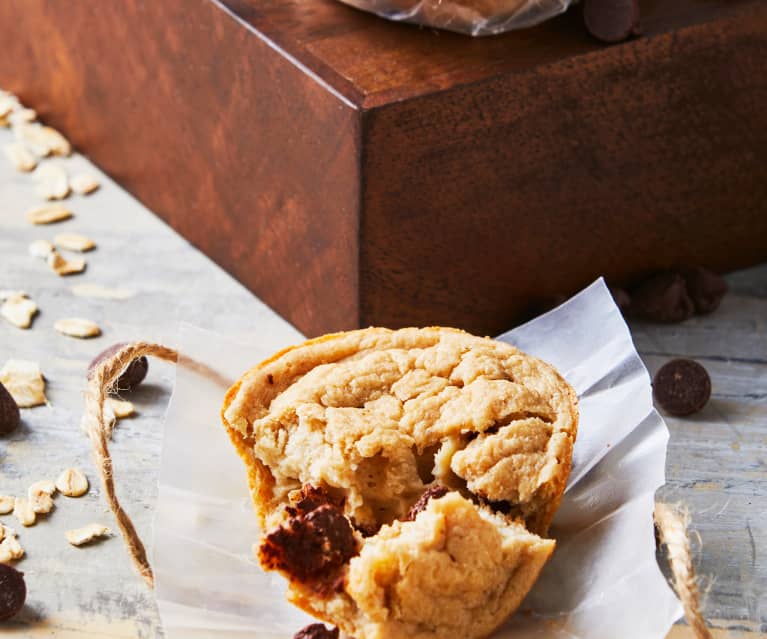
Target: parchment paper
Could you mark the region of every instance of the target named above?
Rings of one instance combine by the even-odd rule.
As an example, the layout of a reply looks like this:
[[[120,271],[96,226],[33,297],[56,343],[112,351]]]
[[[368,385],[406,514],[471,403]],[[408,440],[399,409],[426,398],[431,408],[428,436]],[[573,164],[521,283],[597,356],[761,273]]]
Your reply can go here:
[[[628,329],[601,279],[556,309],[498,337],[555,365],[574,387],[580,397],[580,423],[568,489],[550,532],[558,547],[521,609],[493,639],[664,639],[673,621],[681,616],[681,607],[656,564],[652,514],[655,490],[663,484],[668,430],[652,405],[650,379],[635,350]],[[259,536],[248,493],[245,470],[221,425],[219,413],[226,388],[194,371],[182,359],[166,420],[154,530],[153,561],[160,612],[168,639],[231,638],[288,639],[312,619],[283,600],[284,582],[278,575],[262,573],[252,556],[252,546]],[[182,353],[213,368],[233,381],[253,365],[295,340],[295,334],[263,335],[254,327],[254,338],[233,339],[184,325],[177,345]]]

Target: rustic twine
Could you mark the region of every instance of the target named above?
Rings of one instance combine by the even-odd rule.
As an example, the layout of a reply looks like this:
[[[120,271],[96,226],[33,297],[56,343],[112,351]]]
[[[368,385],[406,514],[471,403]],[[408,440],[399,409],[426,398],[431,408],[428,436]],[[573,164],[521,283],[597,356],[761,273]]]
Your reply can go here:
[[[108,504],[115,516],[135,568],[150,588],[154,588],[154,575],[144,546],[130,518],[120,504],[115,492],[113,466],[108,446],[111,425],[104,412],[105,401],[113,389],[121,373],[136,358],[149,355],[174,363],[179,361],[179,351],[159,344],[140,341],[124,346],[110,358],[103,360],[90,376],[86,397],[84,424],[91,441],[95,458]],[[686,618],[697,639],[713,639],[701,612],[700,595],[687,530],[690,516],[679,507],[660,503],[655,507],[654,518],[662,544],[666,546],[673,579],[672,584],[682,602]],[[219,373],[203,364],[185,358],[183,362],[195,370],[211,377],[218,383],[223,385],[229,383]]]
[[[658,503],[655,508],[654,517],[661,544],[665,545],[673,579],[673,586],[683,605],[685,616],[697,639],[712,639],[712,635],[707,626],[701,611],[700,594],[696,572],[694,568],[687,529],[689,524],[689,513],[681,507],[662,503]]]
[[[144,546],[130,518],[120,504],[115,492],[115,487],[112,461],[108,446],[112,425],[111,420],[107,419],[104,412],[105,401],[115,386],[120,375],[133,360],[142,356],[151,355],[173,363],[178,362],[178,351],[159,344],[140,341],[126,345],[109,358],[104,359],[91,373],[86,393],[85,406],[84,426],[90,438],[97,467],[100,472],[104,492],[107,502],[117,521],[135,568],[151,589],[154,587],[154,575]]]

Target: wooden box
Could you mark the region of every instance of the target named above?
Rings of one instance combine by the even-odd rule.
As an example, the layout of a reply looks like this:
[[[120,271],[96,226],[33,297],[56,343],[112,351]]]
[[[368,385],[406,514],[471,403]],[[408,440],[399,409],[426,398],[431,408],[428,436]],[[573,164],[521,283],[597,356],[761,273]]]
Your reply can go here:
[[[0,85],[15,92],[169,223],[308,335],[372,324],[391,326],[441,324],[492,334],[507,328],[532,305],[572,292],[602,273],[624,285],[651,271],[677,264],[702,264],[721,271],[767,259],[767,4],[761,0],[643,0],[643,37],[610,48],[591,40],[582,27],[579,7],[537,28],[482,40],[387,22],[330,0],[119,0],[6,0],[0,4]]]

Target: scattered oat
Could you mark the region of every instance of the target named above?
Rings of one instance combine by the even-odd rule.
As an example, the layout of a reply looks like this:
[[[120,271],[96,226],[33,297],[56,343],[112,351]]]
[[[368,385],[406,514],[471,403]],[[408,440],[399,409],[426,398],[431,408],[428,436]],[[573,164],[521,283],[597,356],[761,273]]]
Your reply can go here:
[[[102,332],[96,323],[86,319],[78,318],[64,318],[57,320],[54,324],[54,329],[60,333],[71,337],[82,338],[90,338],[99,336]]]
[[[66,171],[59,164],[47,163],[41,166],[35,171],[34,176],[38,182],[37,191],[38,195],[48,200],[60,200],[66,198],[70,192],[70,187]]]
[[[20,295],[16,295],[6,299],[0,308],[0,315],[19,328],[24,329],[28,329],[31,325],[33,316],[38,312],[38,308],[35,302]]]
[[[49,126],[43,126],[42,128],[48,147],[53,154],[57,156],[69,156],[72,152],[72,147],[69,141],[57,130]]]
[[[0,116],[0,128],[8,128],[10,125],[8,118],[4,116]]]
[[[88,492],[89,486],[88,480],[84,473],[78,469],[74,468],[69,468],[62,472],[56,481],[56,488],[64,495],[68,497],[79,497]]]
[[[35,123],[21,123],[14,127],[14,133],[17,140],[39,158],[47,157],[52,152],[41,124]]]
[[[80,195],[86,195],[95,191],[100,187],[100,183],[97,177],[91,174],[83,173],[79,173],[72,177],[70,181],[70,186],[74,192]]]
[[[14,505],[13,514],[23,526],[28,527],[34,525],[36,521],[36,513],[31,503],[26,499],[16,497]]]
[[[47,259],[48,255],[54,250],[53,244],[47,240],[39,239],[32,242],[29,246],[29,252],[31,256],[44,259]]]
[[[53,509],[54,505],[52,497],[56,490],[55,484],[49,480],[40,480],[29,487],[28,492],[29,503],[36,514],[47,514]]]
[[[36,515],[41,514],[48,514],[53,510],[54,504],[52,496],[38,491],[32,498],[31,494],[28,499],[29,507]],[[33,525],[36,520],[29,524],[24,525]],[[23,522],[17,514],[18,519]]]
[[[31,223],[37,225],[49,224],[69,219],[73,216],[72,210],[61,204],[50,204],[28,211],[26,215],[27,220]]]
[[[0,495],[0,515],[4,515],[9,513],[13,511],[15,499],[13,496],[5,495]],[[2,540],[0,537],[0,541]]]
[[[6,388],[21,409],[48,403],[44,393],[45,383],[38,364],[34,362],[23,360],[8,360],[0,371],[0,381]]]
[[[79,546],[89,543],[95,539],[109,535],[111,532],[107,527],[97,523],[91,523],[81,528],[72,530],[66,531],[65,536],[70,545]]]
[[[80,273],[86,269],[86,260],[82,258],[74,258],[70,259],[64,258],[61,254],[54,250],[48,256],[47,261],[52,270],[61,276],[65,276]]]
[[[13,142],[4,146],[4,153],[13,165],[16,170],[22,172],[29,172],[35,169],[37,165],[37,159],[21,142]]]
[[[69,156],[72,150],[71,145],[65,137],[54,128],[36,123],[25,123],[21,122],[13,128],[17,139],[22,142],[34,153],[39,157],[45,157],[51,154],[62,156]]]
[[[0,544],[0,563],[8,563],[11,561],[20,559],[24,556],[24,551],[17,539],[15,531],[11,528],[0,524],[0,538],[2,541]]]
[[[112,288],[103,286],[98,284],[88,283],[83,283],[71,287],[72,293],[79,297],[83,297],[105,299],[115,299],[113,300],[127,299],[134,296],[135,292],[129,289],[121,288]]]
[[[109,406],[113,415],[118,419],[121,419],[129,417],[135,414],[135,407],[133,403],[129,401],[112,398],[107,398],[105,404]]]
[[[57,489],[55,482],[51,480],[44,479],[36,482],[30,486],[29,491],[30,495],[32,492],[39,493],[37,492],[47,494],[51,496],[56,493]]]
[[[7,117],[8,123],[12,126],[17,126],[21,124],[33,123],[37,118],[37,114],[34,109],[22,107],[11,112]]]
[[[84,252],[91,250],[96,246],[95,242],[91,239],[83,235],[76,233],[64,233],[54,236],[54,244],[59,248],[73,251]]]
[[[0,93],[0,117],[6,118],[8,116],[14,111],[20,107],[20,104],[17,97],[12,94],[3,92],[4,93]]]

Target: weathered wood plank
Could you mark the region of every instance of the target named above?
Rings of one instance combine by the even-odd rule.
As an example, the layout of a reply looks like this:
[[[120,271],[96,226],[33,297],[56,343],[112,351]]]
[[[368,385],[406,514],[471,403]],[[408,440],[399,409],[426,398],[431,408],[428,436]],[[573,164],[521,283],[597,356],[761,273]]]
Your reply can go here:
[[[763,555],[767,545],[767,386],[767,267],[763,266],[735,274],[728,278],[732,291],[713,315],[695,318],[676,326],[657,326],[639,323],[632,324],[633,336],[652,375],[669,358],[680,356],[693,357],[706,367],[712,379],[712,399],[700,413],[684,419],[666,417],[671,434],[667,466],[668,483],[658,493],[660,499],[687,504],[700,542],[698,572],[709,586],[706,611],[711,617],[728,619],[728,627],[767,632],[767,572]]]

